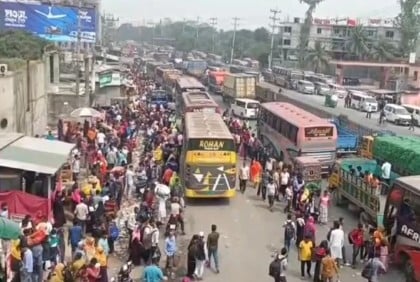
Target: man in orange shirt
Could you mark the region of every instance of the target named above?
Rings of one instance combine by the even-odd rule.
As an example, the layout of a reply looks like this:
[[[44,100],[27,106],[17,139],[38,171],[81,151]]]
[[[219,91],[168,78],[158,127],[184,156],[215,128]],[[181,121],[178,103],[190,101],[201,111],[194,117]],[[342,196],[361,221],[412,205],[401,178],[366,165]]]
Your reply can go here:
[[[259,161],[255,160],[252,163],[250,170],[251,181],[254,183],[254,187],[256,190],[259,186],[261,182],[262,172],[262,166]]]

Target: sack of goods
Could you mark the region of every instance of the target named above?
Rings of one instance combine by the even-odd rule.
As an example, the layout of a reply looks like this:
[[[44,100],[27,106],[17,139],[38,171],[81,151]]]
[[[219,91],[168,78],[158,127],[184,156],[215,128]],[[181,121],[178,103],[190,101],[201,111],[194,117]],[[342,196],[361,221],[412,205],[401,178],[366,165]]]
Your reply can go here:
[[[162,184],[158,183],[160,184],[157,184],[155,188],[155,192],[158,196],[163,197],[168,197],[170,194],[170,188],[166,185]]]

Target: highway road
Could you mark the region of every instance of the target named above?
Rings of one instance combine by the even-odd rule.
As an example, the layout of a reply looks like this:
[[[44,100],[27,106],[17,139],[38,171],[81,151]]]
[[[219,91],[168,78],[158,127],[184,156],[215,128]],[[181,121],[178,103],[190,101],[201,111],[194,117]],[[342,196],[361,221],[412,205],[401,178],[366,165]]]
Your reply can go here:
[[[411,135],[420,136],[420,128],[416,128],[414,132],[408,130],[408,127],[400,126],[395,125],[391,123],[386,123],[383,125],[378,124],[379,117],[379,113],[373,113],[371,119],[366,119],[366,113],[361,112],[353,109],[344,108],[344,99],[340,99],[338,104],[336,108],[330,108],[324,106],[324,96],[310,95],[302,94],[294,90],[282,89],[282,94],[294,100],[322,109],[326,111],[332,115],[338,115],[342,114],[347,116],[350,120],[356,123],[366,126],[375,130],[389,130],[399,135]],[[265,82],[261,82],[260,85],[264,87],[269,88],[276,92],[278,92],[279,87],[275,85]]]
[[[256,282],[254,281],[265,282],[273,281],[268,275],[268,268],[273,252],[280,249],[283,244],[283,230],[282,225],[287,217],[282,211],[284,203],[276,203],[274,212],[270,212],[267,207],[267,203],[258,198],[255,190],[249,187],[245,194],[238,194],[234,199],[217,201],[211,200],[189,202],[186,213],[186,225],[188,236],[201,231],[208,233],[212,224],[216,224],[221,234],[219,247],[220,265],[221,271],[218,275],[207,269],[203,280],[213,282],[230,281]],[[345,230],[350,232],[357,224],[357,217],[354,213],[347,209],[331,206],[330,211],[330,222],[341,217],[345,217]],[[300,274],[300,264],[297,258],[296,249],[292,249],[289,256],[288,282],[294,282],[301,281]],[[365,281],[360,275],[361,267],[354,269],[345,266],[341,271],[341,282],[360,282]],[[396,271],[391,272],[380,278],[382,282],[403,281],[402,275]],[[329,228],[328,226],[317,226],[317,240],[325,239]],[[222,107],[221,96],[213,96]],[[347,248],[347,257],[352,255],[350,244]]]

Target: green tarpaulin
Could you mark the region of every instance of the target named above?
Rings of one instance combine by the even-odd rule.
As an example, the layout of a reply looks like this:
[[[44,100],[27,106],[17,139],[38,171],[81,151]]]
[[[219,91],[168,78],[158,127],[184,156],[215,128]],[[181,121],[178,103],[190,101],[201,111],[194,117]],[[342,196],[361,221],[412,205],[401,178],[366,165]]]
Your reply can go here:
[[[8,219],[2,218],[0,218],[0,239],[8,240],[17,239],[19,238],[22,233],[19,225],[13,221]]]
[[[373,154],[376,159],[383,161],[389,161],[392,165],[392,169],[402,175],[420,175],[420,138],[416,137],[404,136],[382,136],[380,137],[376,137],[374,142],[373,149]]]

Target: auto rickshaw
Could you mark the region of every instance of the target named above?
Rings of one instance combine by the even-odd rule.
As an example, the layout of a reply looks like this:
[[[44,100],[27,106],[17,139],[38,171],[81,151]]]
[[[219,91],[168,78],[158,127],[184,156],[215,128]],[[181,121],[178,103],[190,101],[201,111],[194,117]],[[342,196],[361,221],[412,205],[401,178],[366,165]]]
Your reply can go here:
[[[324,105],[327,107],[336,108],[338,103],[338,96],[334,94],[327,94],[329,95],[325,95],[325,100]]]
[[[322,176],[321,173],[321,165],[320,161],[312,157],[308,156],[299,156],[294,159],[294,166],[297,171],[302,174],[303,178],[305,182],[305,188],[309,190],[309,192],[317,194],[320,193],[321,189]]]

